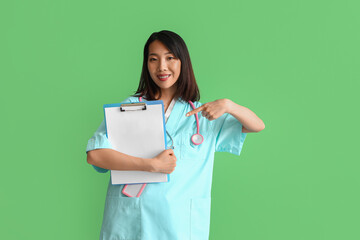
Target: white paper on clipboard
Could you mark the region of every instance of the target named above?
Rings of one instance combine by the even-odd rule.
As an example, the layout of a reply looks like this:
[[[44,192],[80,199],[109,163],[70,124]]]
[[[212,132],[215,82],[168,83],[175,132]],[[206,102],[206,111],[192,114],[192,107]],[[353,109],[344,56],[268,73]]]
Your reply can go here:
[[[158,100],[156,101],[146,101],[146,110],[130,110],[120,111],[120,106],[126,103],[112,104],[105,104],[104,108],[106,131],[108,139],[113,149],[132,156],[144,158],[153,158],[166,149],[165,145],[166,139],[163,100]],[[111,170],[111,181],[112,185],[119,184],[150,183],[161,182],[167,182],[169,178],[168,174],[164,173],[141,171],[127,171]]]

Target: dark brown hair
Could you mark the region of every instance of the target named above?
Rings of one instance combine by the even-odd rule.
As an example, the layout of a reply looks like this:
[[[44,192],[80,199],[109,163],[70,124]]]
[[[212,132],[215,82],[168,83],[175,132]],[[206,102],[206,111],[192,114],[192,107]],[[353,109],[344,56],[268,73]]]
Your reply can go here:
[[[186,45],[183,39],[177,34],[171,31],[165,30],[160,31],[152,33],[144,46],[142,71],[139,85],[134,97],[140,97],[146,96],[146,100],[157,100],[161,98],[161,90],[155,83],[152,79],[149,73],[148,66],[149,45],[154,41],[157,40],[161,41],[175,56],[175,57],[180,59],[181,63],[181,71],[178,79],[176,83],[177,85],[177,90],[174,96],[176,100],[179,97],[184,101],[188,102],[189,100],[194,102],[200,100],[200,93],[197,85],[192,66],[189,53]],[[159,93],[159,98],[155,99],[156,93]]]

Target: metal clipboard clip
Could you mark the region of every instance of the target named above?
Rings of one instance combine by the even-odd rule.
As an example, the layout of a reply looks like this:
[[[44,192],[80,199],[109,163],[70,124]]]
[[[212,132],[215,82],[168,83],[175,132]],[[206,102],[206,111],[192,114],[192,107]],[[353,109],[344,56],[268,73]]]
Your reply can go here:
[[[120,106],[120,110],[121,112],[128,111],[133,111],[146,110],[147,108],[146,103],[144,102],[140,103],[136,103],[122,104]]]

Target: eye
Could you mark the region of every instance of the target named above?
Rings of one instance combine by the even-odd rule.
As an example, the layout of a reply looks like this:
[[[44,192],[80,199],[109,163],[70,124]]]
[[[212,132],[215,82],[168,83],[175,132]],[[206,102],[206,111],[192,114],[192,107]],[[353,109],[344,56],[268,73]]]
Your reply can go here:
[[[176,59],[174,57],[170,57],[167,59]]]
[[[148,60],[152,61],[153,60],[157,60],[155,58],[151,58]]]

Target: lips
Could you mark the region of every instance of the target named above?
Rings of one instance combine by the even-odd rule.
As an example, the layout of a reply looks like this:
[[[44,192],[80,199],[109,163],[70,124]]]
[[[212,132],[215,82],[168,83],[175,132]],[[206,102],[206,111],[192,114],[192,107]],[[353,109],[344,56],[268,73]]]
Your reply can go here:
[[[171,75],[172,74],[160,74],[162,75],[157,75],[158,79],[162,81],[166,81]]]

